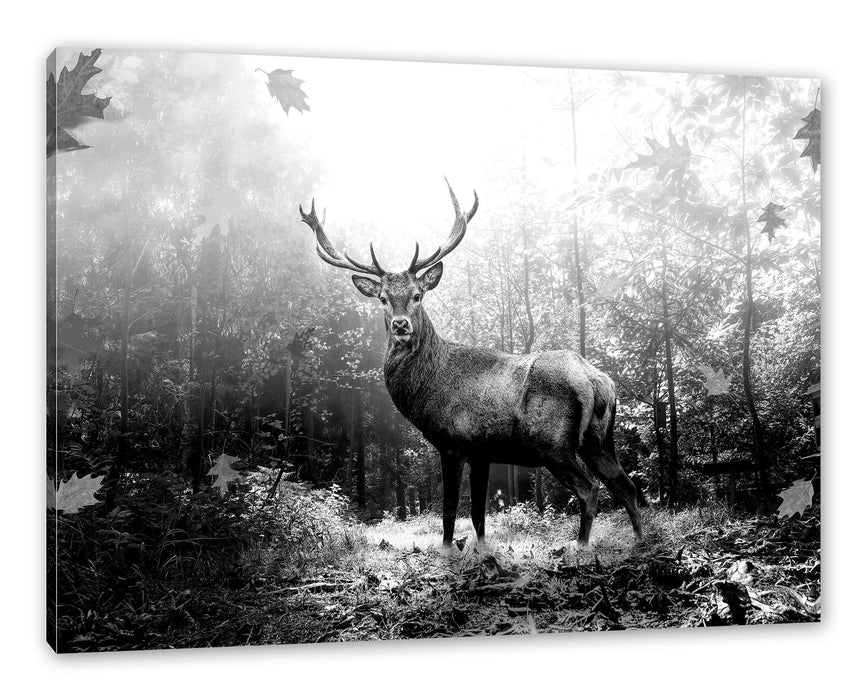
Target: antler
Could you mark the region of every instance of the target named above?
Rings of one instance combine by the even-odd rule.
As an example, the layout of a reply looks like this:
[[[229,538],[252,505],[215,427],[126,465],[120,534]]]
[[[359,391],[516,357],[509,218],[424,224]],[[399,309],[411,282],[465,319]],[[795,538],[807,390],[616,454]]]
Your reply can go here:
[[[466,232],[468,223],[476,213],[479,203],[477,194],[474,190],[474,203],[469,212],[465,214],[461,209],[456,196],[446,176],[445,179],[455,212],[455,221],[451,233],[445,243],[436,250],[431,256],[418,260],[419,248],[417,241],[414,255],[409,267],[410,272],[415,273],[438,262],[454,249],[461,241]]]
[[[372,261],[372,265],[357,262],[348,255],[339,253],[326,235],[322,225],[319,221],[315,209],[315,202],[313,198],[310,211],[306,214],[299,204],[299,210],[302,221],[315,233],[317,241],[316,251],[320,258],[329,264],[341,268],[381,277],[387,274],[377,260],[372,243],[370,245],[370,253]]]

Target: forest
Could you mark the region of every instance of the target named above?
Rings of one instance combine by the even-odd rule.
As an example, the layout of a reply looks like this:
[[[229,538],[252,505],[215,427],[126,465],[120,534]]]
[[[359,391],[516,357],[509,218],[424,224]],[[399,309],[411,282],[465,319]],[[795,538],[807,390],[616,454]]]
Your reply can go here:
[[[815,621],[820,619],[820,411],[821,247],[820,82],[799,78],[423,64],[94,49],[59,49],[48,61],[47,190],[47,636],[54,649],[65,652]],[[465,345],[519,355],[571,348],[613,379],[618,393],[614,439],[620,460],[638,491],[647,540],[637,547],[621,505],[605,489],[589,549],[575,546],[579,508],[572,494],[545,470],[495,463],[487,490],[488,546],[476,548],[464,483],[454,548],[442,552],[442,483],[438,453],[395,408],[382,379],[386,334],[380,304],[359,294],[347,273],[319,260],[315,237],[300,218],[314,200],[335,246],[366,262],[370,243],[387,269],[406,269],[416,244],[428,256],[448,237],[454,215],[443,173],[465,208],[476,191],[480,204],[461,245],[445,259],[442,281],[423,301],[439,335]]]

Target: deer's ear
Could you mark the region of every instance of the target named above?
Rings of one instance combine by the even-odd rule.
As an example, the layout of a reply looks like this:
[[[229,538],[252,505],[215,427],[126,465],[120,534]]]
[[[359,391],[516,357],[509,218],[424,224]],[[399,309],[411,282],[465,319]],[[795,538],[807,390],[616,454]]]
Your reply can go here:
[[[364,295],[368,297],[378,298],[381,288],[381,283],[369,278],[356,275],[352,275],[352,280],[356,288]]]
[[[418,280],[420,287],[425,291],[433,290],[440,282],[443,272],[443,263],[440,261],[428,269]]]

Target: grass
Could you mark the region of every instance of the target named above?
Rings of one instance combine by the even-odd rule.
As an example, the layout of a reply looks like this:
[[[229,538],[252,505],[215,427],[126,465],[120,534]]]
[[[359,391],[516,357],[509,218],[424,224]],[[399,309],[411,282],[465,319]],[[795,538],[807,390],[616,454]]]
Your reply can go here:
[[[399,522],[389,518],[367,526],[353,519],[343,496],[297,488],[261,512],[256,522],[271,538],[252,538],[230,550],[211,536],[184,555],[196,561],[176,562],[169,556],[160,559],[163,570],[122,591],[114,585],[111,600],[94,599],[101,572],[74,569],[89,595],[67,609],[67,647],[75,650],[211,646],[507,634],[808,621],[820,618],[820,530],[817,506],[805,518],[788,521],[737,514],[719,504],[670,510],[646,508],[642,511],[646,541],[636,546],[628,517],[622,509],[602,513],[596,518],[588,548],[577,547],[578,518],[548,511],[541,516],[527,503],[487,516],[487,541],[478,549],[469,518],[457,519],[454,547],[441,548],[442,516],[430,513]]]

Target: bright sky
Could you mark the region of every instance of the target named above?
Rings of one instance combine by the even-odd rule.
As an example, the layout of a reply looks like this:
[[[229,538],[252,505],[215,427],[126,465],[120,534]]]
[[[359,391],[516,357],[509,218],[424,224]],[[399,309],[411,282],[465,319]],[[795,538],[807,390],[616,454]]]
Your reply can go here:
[[[566,95],[566,71],[495,66],[248,56],[250,68],[292,68],[303,81],[311,111],[300,115],[293,111],[290,118],[308,133],[313,152],[323,160],[328,178],[316,191],[317,204],[328,207],[329,221],[366,220],[379,222],[385,253],[407,258],[415,238],[446,236],[454,219],[443,178],[446,173],[465,210],[472,204],[472,189],[476,189],[482,202],[477,223],[493,212],[489,195],[502,188],[492,183],[501,167],[520,168],[524,152],[529,160],[543,158],[564,163],[571,161],[571,127],[567,112],[555,109],[549,98],[553,91],[541,86],[542,81],[561,80],[558,93]],[[601,123],[602,117],[587,109],[581,117],[583,128],[592,128],[587,119]],[[550,183],[560,192],[567,183]]]

